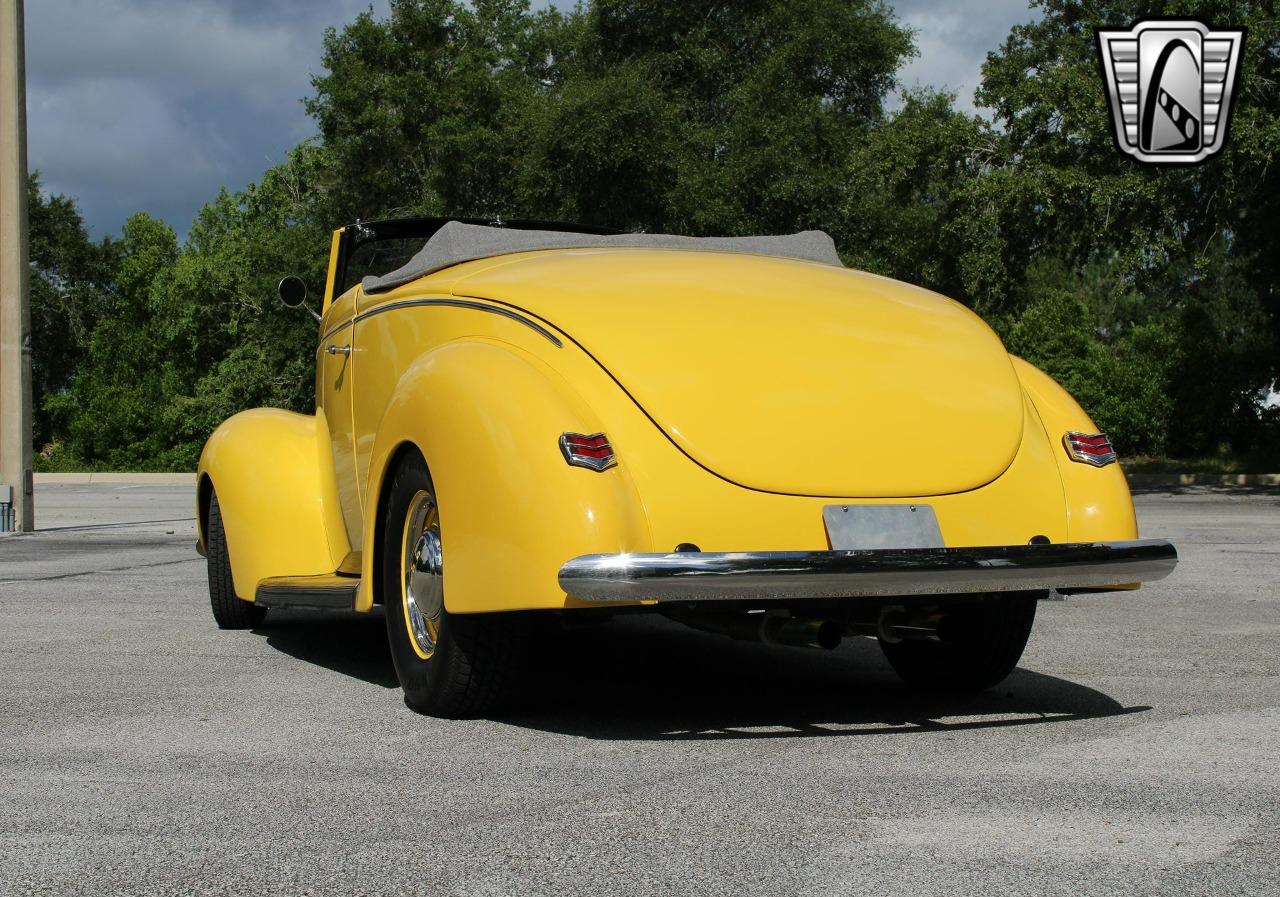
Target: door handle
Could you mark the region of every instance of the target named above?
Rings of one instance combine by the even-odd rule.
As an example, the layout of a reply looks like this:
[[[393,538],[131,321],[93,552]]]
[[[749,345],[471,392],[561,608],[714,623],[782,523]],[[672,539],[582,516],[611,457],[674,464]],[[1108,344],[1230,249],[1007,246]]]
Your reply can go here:
[[[340,347],[334,344],[330,344],[327,348],[328,355],[338,355],[349,356],[351,352],[351,346],[347,345]]]

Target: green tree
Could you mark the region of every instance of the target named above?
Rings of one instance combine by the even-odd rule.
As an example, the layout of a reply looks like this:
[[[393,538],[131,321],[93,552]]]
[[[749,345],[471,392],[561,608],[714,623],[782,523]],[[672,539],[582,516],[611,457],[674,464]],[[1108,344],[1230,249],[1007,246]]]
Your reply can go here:
[[[84,358],[68,390],[47,398],[45,407],[66,427],[66,451],[72,459],[123,467],[152,464],[168,445],[164,432],[157,425],[157,412],[165,404],[168,362],[164,344],[157,340],[147,308],[147,298],[153,282],[171,265],[179,252],[173,229],[140,212],[129,219],[124,228],[113,290],[103,295]]]
[[[900,64],[913,50],[910,36],[882,3],[854,0],[799,0],[785,4],[760,0],[730,4],[707,2],[674,4],[653,0],[598,0],[576,16],[552,75],[550,89],[528,101],[517,118],[521,150],[517,167],[522,202],[542,215],[693,234],[771,232],[836,225],[835,200],[844,193],[841,162],[883,115],[883,103]]]
[[[316,325],[307,313],[281,305],[275,287],[283,274],[298,274],[309,284],[313,297],[322,293],[329,249],[329,229],[322,221],[328,209],[316,205],[319,152],[306,145],[295,151],[286,163],[267,172],[260,183],[235,194],[222,193],[216,201],[203,208],[189,234],[187,246],[151,295],[154,318],[164,324],[164,337],[178,375],[163,425],[178,451],[193,464],[204,441],[215,426],[233,413],[248,407],[268,406],[308,412],[313,407]]]
[[[1027,300],[1021,312],[998,321],[1010,351],[1051,372],[1069,393],[1082,403],[1123,454],[1163,454],[1170,443],[1170,419],[1174,406],[1169,385],[1179,362],[1176,350],[1179,328],[1177,320],[1144,317],[1141,323],[1133,324],[1134,308],[1144,305],[1146,297],[1125,289],[1115,264],[1094,263],[1081,270],[1070,269],[1058,258],[1036,263],[1028,274]]]
[[[1146,424],[1118,432],[1122,442],[1180,453],[1213,452],[1225,441],[1244,452],[1266,439],[1259,399],[1280,373],[1280,301],[1276,291],[1280,225],[1280,184],[1274,163],[1280,144],[1280,28],[1271,2],[1183,2],[1156,6],[1138,1],[1045,0],[1041,19],[1014,28],[1002,46],[988,56],[978,100],[993,110],[1001,136],[1000,151],[985,172],[968,182],[963,214],[953,220],[963,296],[982,312],[998,317],[1029,355],[1042,354],[1051,373],[1066,378],[1065,360],[1028,341],[1033,329],[1015,330],[1020,314],[1034,321],[1044,315],[1045,291],[1030,278],[1049,261],[1075,278],[1066,290],[1082,298],[1095,294],[1088,270],[1107,270],[1114,314],[1103,321],[1092,312],[1095,367],[1081,381],[1154,377],[1168,397],[1165,440]],[[1116,27],[1155,13],[1199,18],[1219,26],[1247,26],[1240,92],[1227,146],[1220,158],[1196,167],[1162,168],[1139,166],[1114,148],[1093,29]],[[1147,342],[1136,336],[1156,331],[1164,336]],[[1141,302],[1118,302],[1123,296],[1140,296]]]
[[[571,12],[529,12],[525,2],[502,0],[466,4],[449,0],[393,0],[386,22],[365,13],[345,29],[326,34],[324,62],[329,72],[315,80],[316,96],[307,104],[319,125],[339,208],[365,218],[411,210],[456,215],[498,213],[697,233],[735,233],[788,230],[833,224],[832,201],[842,190],[841,163],[871,123],[878,121],[899,63],[912,52],[911,38],[883,4],[869,0],[673,4],[652,0],[601,0]]]
[[[329,29],[324,38],[324,74],[314,79],[316,94],[305,103],[318,125],[330,168],[329,186],[336,211],[345,221],[414,213],[466,215],[511,214],[512,173],[506,128],[510,97],[531,92],[549,51],[545,29],[557,27],[563,17],[553,10],[534,16],[521,0],[478,0],[473,4],[442,0],[391,0],[389,18],[382,22],[366,11],[341,30]]]
[[[28,191],[31,325],[33,353],[33,433],[36,450],[45,449],[55,438],[56,424],[45,406],[46,398],[65,392],[84,360],[88,343],[105,298],[112,287],[119,252],[113,241],[91,242],[75,202],[66,196],[46,195],[41,191],[38,172],[31,174]]]
[[[836,208],[831,232],[850,265],[921,285],[962,300],[968,295],[958,260],[971,249],[957,230],[967,212],[973,182],[987,173],[991,160],[1000,152],[1001,139],[984,120],[954,110],[952,96],[929,91],[909,92],[900,110],[873,125],[848,151],[841,169],[840,205]]]
[[[125,469],[192,469],[206,437],[221,420],[244,408],[263,405],[305,410],[312,406],[315,325],[307,315],[284,308],[275,298],[275,285],[282,272],[298,273],[318,290],[324,279],[328,233],[317,221],[313,181],[318,161],[315,148],[303,146],[285,164],[268,171],[261,182],[233,195],[225,192],[199,212],[185,246],[179,247],[171,228],[145,215],[136,215],[125,225],[113,290],[104,298],[84,356],[68,388],[47,402],[64,435],[65,463]]]

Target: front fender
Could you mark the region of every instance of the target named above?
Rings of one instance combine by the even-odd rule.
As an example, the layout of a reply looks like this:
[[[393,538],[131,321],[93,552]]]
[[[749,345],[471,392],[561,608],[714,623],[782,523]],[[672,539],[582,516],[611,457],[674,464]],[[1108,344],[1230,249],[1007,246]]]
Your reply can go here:
[[[1067,431],[1097,433],[1097,427],[1075,400],[1047,374],[1022,359],[1011,356],[1015,369],[1024,389],[1039,413],[1057,464],[1063,487],[1067,516],[1068,540],[1074,542],[1129,540],[1138,537],[1136,516],[1127,480],[1118,462],[1100,468],[1070,460],[1061,443]]]
[[[265,408],[240,412],[221,424],[208,439],[198,464],[198,537],[201,548],[205,547],[209,489],[216,491],[224,524],[235,589],[241,599],[253,601],[258,582],[272,576],[333,574],[350,550],[338,507],[326,428],[318,417]]]
[[[559,373],[524,350],[496,340],[475,338],[450,342],[421,355],[400,377],[381,419],[370,455],[363,552],[363,583],[355,608],[366,611],[374,601],[387,477],[405,449],[420,450],[428,465],[437,491],[445,561],[445,605],[451,613],[464,613],[564,607],[575,604],[556,583],[559,567],[567,558],[585,553],[616,553],[652,550],[648,524],[637,491],[624,465],[600,472],[567,465],[558,443],[562,432],[596,433],[609,428]]]

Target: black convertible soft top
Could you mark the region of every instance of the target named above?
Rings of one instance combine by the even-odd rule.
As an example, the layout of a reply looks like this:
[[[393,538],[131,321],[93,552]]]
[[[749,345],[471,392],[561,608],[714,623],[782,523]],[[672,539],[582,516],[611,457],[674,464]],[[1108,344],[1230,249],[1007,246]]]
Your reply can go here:
[[[736,237],[695,237],[661,234],[600,234],[478,225],[459,221],[449,221],[439,228],[405,265],[384,275],[364,278],[362,282],[366,294],[385,291],[408,283],[429,273],[466,261],[533,250],[581,248],[647,248],[739,253],[799,259],[842,267],[832,238],[823,231],[811,230],[788,235]]]

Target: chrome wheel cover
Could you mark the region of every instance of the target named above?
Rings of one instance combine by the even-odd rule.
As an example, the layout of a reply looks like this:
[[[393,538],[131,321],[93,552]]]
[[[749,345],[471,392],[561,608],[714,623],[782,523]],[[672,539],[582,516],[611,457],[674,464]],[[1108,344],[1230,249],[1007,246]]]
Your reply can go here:
[[[443,563],[438,510],[432,493],[421,489],[411,500],[405,522],[402,541],[402,602],[407,630],[416,653],[423,659],[429,659],[436,649],[443,610]]]

